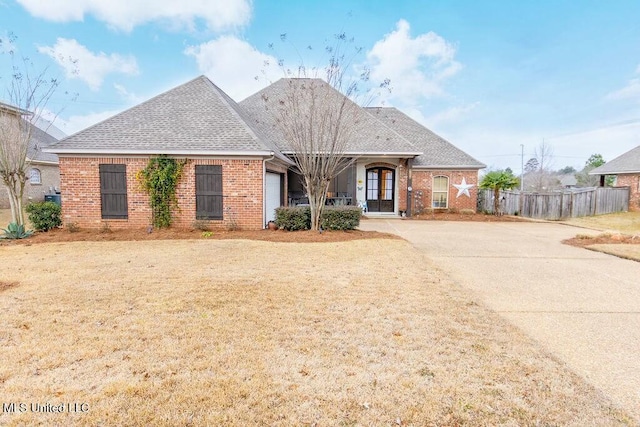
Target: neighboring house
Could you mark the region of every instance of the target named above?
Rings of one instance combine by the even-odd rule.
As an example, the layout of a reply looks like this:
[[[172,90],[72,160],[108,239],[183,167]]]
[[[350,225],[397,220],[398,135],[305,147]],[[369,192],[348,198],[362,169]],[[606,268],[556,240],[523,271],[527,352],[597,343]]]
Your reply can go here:
[[[563,174],[558,177],[561,186],[565,189],[569,189],[576,188],[578,183],[575,174]]]
[[[617,176],[616,183],[616,187],[630,187],[630,192],[629,209],[637,211],[640,210],[640,146],[639,146],[592,170],[589,175],[600,175],[600,185],[604,186],[606,176]]]
[[[28,180],[25,186],[24,193],[25,204],[31,201],[43,201],[45,195],[54,194],[59,191],[60,185],[60,175],[58,165],[58,156],[51,153],[41,151],[59,140],[53,134],[55,133],[48,128],[44,130],[32,124],[31,139],[28,148],[27,156],[28,170]],[[6,188],[0,179],[0,209],[9,208],[9,198]],[[17,113],[19,110],[6,104],[0,103],[0,108],[5,113],[16,112],[15,118],[20,117]],[[59,135],[60,131],[52,126],[51,130],[55,130]]]
[[[112,227],[142,227],[150,224],[151,214],[146,194],[142,191],[136,177],[152,156],[163,154],[187,160],[177,192],[178,204],[174,224],[179,227],[191,227],[196,220],[209,221],[212,227],[227,227],[232,224],[245,229],[261,229],[273,218],[275,208],[297,200],[304,195],[299,177],[293,170],[293,162],[286,156],[292,153],[264,105],[264,96],[277,96],[288,82],[284,78],[237,104],[206,77],[202,76],[67,138],[46,150],[59,156],[64,223],[72,222],[81,227],[97,227],[107,220]],[[427,209],[476,209],[478,170],[485,166],[394,108],[363,109],[363,127],[351,144],[347,154],[355,159],[354,164],[331,183],[330,194],[333,200],[345,203],[366,205],[370,213],[397,215]]]

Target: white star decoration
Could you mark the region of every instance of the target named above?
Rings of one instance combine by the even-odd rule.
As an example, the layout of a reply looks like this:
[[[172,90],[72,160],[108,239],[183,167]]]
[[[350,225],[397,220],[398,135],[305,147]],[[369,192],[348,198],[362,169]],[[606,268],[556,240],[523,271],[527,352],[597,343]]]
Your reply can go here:
[[[458,189],[458,192],[456,198],[458,198],[462,195],[467,195],[465,196],[470,197],[469,189],[473,187],[475,185],[473,184],[467,184],[465,178],[463,177],[461,184],[453,184],[454,187]]]

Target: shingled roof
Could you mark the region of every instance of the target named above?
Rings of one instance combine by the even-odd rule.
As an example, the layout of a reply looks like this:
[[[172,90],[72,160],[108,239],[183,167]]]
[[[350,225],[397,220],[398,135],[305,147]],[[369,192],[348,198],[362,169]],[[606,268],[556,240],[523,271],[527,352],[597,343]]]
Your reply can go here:
[[[282,160],[291,163],[267,137],[250,125],[250,121],[236,103],[206,77],[201,76],[64,139],[47,150],[59,154],[75,153],[100,154],[178,154],[183,155],[196,154],[235,154],[267,156],[273,153]]]
[[[52,153],[42,151],[54,144],[58,141],[55,137],[34,125],[31,125],[32,128],[31,133],[31,137],[28,148],[27,157],[31,162],[41,162],[58,164],[59,162],[58,156]]]
[[[286,100],[287,93],[292,85],[313,84],[318,98],[328,99],[334,102],[341,103],[345,96],[321,79],[295,79],[283,78],[247,98],[239,103],[251,119],[251,124],[269,136],[271,140],[276,141],[280,150],[286,153],[292,152],[276,121],[274,114],[267,109],[267,103],[277,104],[278,100]],[[378,120],[365,109],[361,109],[361,113],[358,117],[358,128],[349,142],[347,149],[347,154],[372,154],[385,155],[402,154],[408,156],[420,154],[418,149],[395,131]],[[351,101],[346,100],[357,108]]]
[[[480,169],[486,166],[441,137],[431,131],[395,108],[391,107],[373,107],[367,109],[378,119],[393,129],[417,148],[422,154],[415,158],[413,162],[413,167],[420,168],[449,168],[472,169]]]
[[[272,154],[291,165],[291,161],[283,154],[292,152],[277,123],[275,116],[267,108],[267,102],[277,105],[293,85],[313,85],[318,92],[335,102],[342,102],[345,96],[320,79],[281,79],[239,103],[235,102],[205,76],[201,76],[64,139],[43,151],[60,154],[119,154],[244,155],[267,156]],[[348,100],[359,111],[358,128],[348,146],[346,154],[415,157],[414,167],[480,169],[486,166],[394,108],[360,108]]]
[[[26,110],[0,101],[0,114],[9,114],[17,120],[21,120],[24,125],[29,127],[30,137],[27,149],[27,160],[34,162],[39,162],[59,164],[58,156],[51,153],[43,152],[42,150],[57,142],[57,138],[49,132],[50,123],[38,117],[36,119],[41,121],[43,125],[48,124],[49,126],[40,128],[34,119],[33,114]],[[62,132],[56,128],[57,132]]]
[[[639,146],[621,155],[599,167],[592,170],[589,174],[592,175],[611,175],[635,173],[640,173],[640,146]]]

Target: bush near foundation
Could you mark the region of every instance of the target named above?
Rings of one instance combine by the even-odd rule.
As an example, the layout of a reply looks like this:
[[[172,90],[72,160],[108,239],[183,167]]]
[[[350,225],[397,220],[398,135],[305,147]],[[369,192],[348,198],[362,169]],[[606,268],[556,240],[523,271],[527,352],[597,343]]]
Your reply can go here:
[[[321,220],[321,227],[326,230],[353,230],[359,225],[362,211],[358,206],[341,206],[339,207],[327,207],[323,210]]]
[[[359,224],[362,213],[361,208],[354,206],[343,206],[339,207],[324,207],[321,218],[321,227],[325,230],[354,230]],[[309,207],[281,207],[276,209],[276,217],[275,221],[278,228],[290,231],[310,229],[311,216]]]
[[[311,216],[309,207],[280,207],[276,209],[276,214],[275,221],[278,228],[290,231],[303,230],[307,230],[310,228]]]
[[[56,203],[48,201],[42,202],[34,202],[26,206],[26,212],[28,213],[28,217],[35,230],[45,232],[62,225],[61,214],[61,207]]]

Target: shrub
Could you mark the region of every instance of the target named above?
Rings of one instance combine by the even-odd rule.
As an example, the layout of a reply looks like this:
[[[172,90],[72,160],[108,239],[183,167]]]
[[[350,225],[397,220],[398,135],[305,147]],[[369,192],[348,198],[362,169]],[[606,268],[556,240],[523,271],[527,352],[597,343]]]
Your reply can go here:
[[[49,231],[49,230],[62,225],[61,214],[61,207],[56,203],[48,201],[36,202],[27,205],[26,209],[30,222],[37,231]]]
[[[306,230],[310,229],[311,219],[310,207],[280,207],[276,209],[276,216],[275,221],[278,228],[290,231],[301,230]]]
[[[109,223],[109,222],[104,221],[106,222],[103,222],[101,227],[99,232],[104,234],[107,233],[112,233],[112,230]]]
[[[24,225],[19,225],[16,223],[9,223],[6,229],[3,229],[4,233],[0,238],[5,239],[23,239],[29,237],[34,233],[31,230],[27,231],[25,230]]]
[[[339,207],[326,207],[323,211],[321,219],[321,227],[326,230],[353,230],[359,225],[362,211],[359,207],[353,206],[341,206]]]
[[[210,225],[209,221],[203,220],[196,220],[192,222],[192,227],[194,230],[205,231],[209,231],[210,229]]]
[[[65,229],[70,233],[80,232],[80,228],[77,223],[73,222],[67,222],[65,225]]]
[[[321,228],[327,230],[353,230],[359,225],[362,214],[362,210],[356,206],[342,206],[338,207],[324,207],[321,219]],[[310,229],[311,220],[310,207],[281,207],[276,209],[276,217],[275,222],[278,228],[290,231]]]

